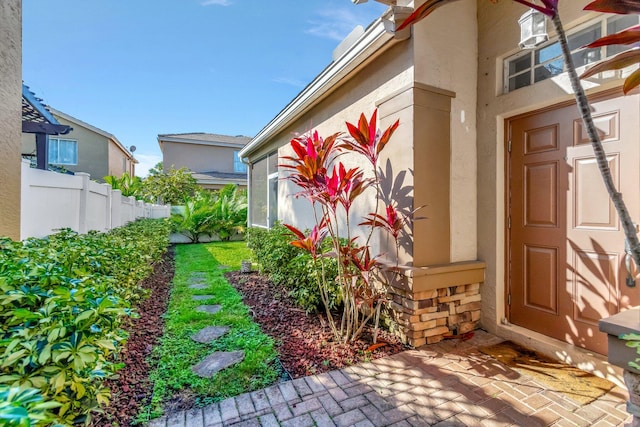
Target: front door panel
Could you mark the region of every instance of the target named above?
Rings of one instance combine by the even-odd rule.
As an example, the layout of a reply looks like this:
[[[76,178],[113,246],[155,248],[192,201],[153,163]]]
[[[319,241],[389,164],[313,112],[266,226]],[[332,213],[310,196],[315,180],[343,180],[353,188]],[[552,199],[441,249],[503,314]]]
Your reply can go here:
[[[510,120],[508,124],[512,148],[509,160],[509,213],[511,225],[509,231],[508,275],[510,298],[509,316],[512,323],[606,355],[606,336],[598,331],[597,321],[637,303],[639,290],[625,286],[627,271],[625,267],[624,236],[617,215],[604,186],[592,149],[575,105],[571,105],[529,114]],[[606,151],[613,178],[635,220],[639,222],[638,195],[640,191],[639,156],[639,96],[614,97],[592,103],[592,111]]]

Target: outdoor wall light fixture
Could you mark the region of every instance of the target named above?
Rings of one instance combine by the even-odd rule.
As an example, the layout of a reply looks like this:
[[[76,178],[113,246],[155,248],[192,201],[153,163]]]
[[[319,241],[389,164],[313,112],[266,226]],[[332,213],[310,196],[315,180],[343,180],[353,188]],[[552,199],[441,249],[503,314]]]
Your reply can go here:
[[[548,36],[546,30],[546,16],[540,12],[534,9],[531,9],[521,16],[518,22],[520,26],[521,34],[521,39],[519,45],[521,49],[531,49],[548,40]]]

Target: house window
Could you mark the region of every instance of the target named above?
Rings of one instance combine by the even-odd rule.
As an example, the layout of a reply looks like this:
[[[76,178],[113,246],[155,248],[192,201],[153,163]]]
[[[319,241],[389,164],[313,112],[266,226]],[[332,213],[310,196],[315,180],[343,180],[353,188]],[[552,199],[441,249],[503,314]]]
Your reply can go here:
[[[557,40],[552,40],[537,48],[524,51],[505,59],[504,64],[504,94],[536,83],[566,72],[560,44]],[[579,67],[599,61],[630,48],[624,45],[605,46],[600,48],[586,49],[582,47],[606,35],[613,34],[622,30],[638,24],[640,20],[639,15],[621,15],[599,20],[581,27],[567,35],[568,44],[575,66]]]
[[[256,226],[268,228],[272,227],[277,219],[278,183],[277,153],[273,153],[261,159],[252,165],[251,182],[251,222],[253,226]]]
[[[237,173],[246,173],[247,171],[247,164],[243,163],[239,155],[240,151],[234,151],[234,172]]]
[[[50,136],[48,146],[48,161],[50,164],[63,165],[78,165],[78,144],[76,140],[72,140],[59,138],[51,138]]]

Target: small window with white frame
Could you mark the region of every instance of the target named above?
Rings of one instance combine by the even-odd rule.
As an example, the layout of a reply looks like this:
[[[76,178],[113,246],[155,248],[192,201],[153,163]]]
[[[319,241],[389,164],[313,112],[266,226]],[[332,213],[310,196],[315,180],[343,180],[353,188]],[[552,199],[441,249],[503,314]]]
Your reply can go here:
[[[247,171],[247,164],[243,163],[239,155],[240,151],[236,150],[235,152],[234,150],[234,172],[237,173],[246,173]]]
[[[558,75],[566,71],[561,49],[558,39],[554,39],[534,49],[527,50],[511,56],[504,60],[504,82],[503,93],[507,93],[523,87],[529,86]],[[567,38],[574,64],[577,68],[585,65],[594,63],[629,49],[629,46],[623,45],[604,46],[597,48],[585,49],[584,46],[604,36],[616,33],[639,23],[640,19],[639,15],[620,15],[602,18],[579,27],[575,30],[568,33]]]
[[[274,225],[278,218],[278,153],[274,152],[253,163],[252,168],[250,187],[250,209],[251,225],[266,228],[270,228]]]
[[[77,140],[49,137],[48,148],[48,163],[56,165],[78,165],[78,144]]]

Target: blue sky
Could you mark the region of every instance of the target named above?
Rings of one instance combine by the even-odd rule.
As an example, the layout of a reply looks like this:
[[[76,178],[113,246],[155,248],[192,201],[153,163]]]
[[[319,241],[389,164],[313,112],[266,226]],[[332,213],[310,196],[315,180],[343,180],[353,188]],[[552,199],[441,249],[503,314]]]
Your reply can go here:
[[[253,136],[330,63],[332,51],[357,24],[365,27],[385,11],[385,6],[372,0],[365,4],[355,5],[349,0],[90,0],[23,0],[23,81],[48,105],[113,134],[127,147],[135,144],[139,175],[162,158],[156,138],[161,133],[204,132]]]

